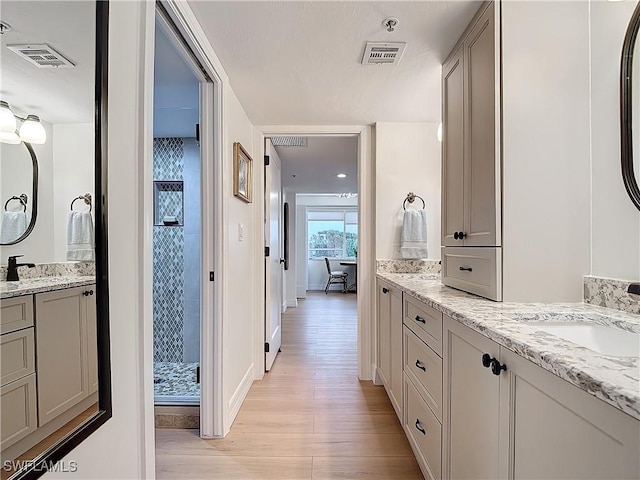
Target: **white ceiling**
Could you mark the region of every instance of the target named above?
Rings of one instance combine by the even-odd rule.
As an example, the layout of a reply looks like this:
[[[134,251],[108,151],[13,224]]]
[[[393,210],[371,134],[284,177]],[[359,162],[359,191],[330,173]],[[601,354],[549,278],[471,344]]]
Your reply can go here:
[[[317,136],[308,138],[307,147],[275,147],[282,162],[282,187],[287,191],[302,193],[357,193],[357,166],[358,144],[357,137],[349,136]],[[346,173],[347,177],[343,179],[336,178],[337,173]]]
[[[441,64],[478,8],[479,2],[463,1],[196,1],[189,3],[229,76],[232,86],[253,124],[369,124],[378,121],[440,121],[440,84]],[[408,44],[400,64],[396,66],[364,66],[360,63],[366,41],[402,41]],[[389,33],[382,27],[382,21],[389,16],[396,16],[400,22],[395,32]]]
[[[52,123],[88,123],[94,121],[95,6],[92,2],[72,1],[12,1],[2,0],[1,20],[12,25],[12,30],[0,36],[0,99],[7,101],[14,109],[14,113],[27,113],[39,115],[42,120]],[[11,52],[5,45],[22,44],[49,44],[75,64],[76,68],[41,69]]]
[[[169,38],[162,27],[157,22],[154,61],[154,137],[195,137],[195,124],[199,122],[199,81],[176,46]]]

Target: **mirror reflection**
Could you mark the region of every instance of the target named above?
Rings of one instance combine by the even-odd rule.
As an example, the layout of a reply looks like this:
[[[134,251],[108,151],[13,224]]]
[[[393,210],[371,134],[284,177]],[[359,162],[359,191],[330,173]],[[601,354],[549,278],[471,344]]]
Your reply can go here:
[[[95,95],[96,3],[88,1],[3,1],[0,16],[0,76],[0,200],[4,208],[0,230],[0,350],[2,365],[0,378],[1,446],[2,479],[21,476],[34,460],[48,454],[78,427],[98,414],[98,359],[95,258]]]
[[[37,210],[33,207],[37,201],[37,162],[32,148],[21,142],[17,144],[0,143],[0,189],[3,193],[2,201],[4,209],[2,215],[0,226],[0,244],[11,244],[21,240],[26,235],[29,228],[33,228],[36,218]]]

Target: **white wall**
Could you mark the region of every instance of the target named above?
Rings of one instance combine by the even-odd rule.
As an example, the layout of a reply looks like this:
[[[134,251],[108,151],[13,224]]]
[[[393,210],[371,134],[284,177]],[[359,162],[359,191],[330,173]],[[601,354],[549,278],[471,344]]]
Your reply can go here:
[[[255,220],[263,203],[258,199],[262,191],[260,170],[264,167],[255,154],[256,150],[253,140],[253,126],[231,88],[225,88],[224,98],[226,116],[223,120],[226,133],[223,147],[225,154],[224,177],[230,179],[225,184],[227,238],[228,244],[225,267],[223,272],[225,284],[227,288],[224,300],[227,306],[226,314],[223,319],[223,345],[224,367],[223,378],[224,400],[233,413],[243,399],[243,389],[247,389],[254,377],[253,344],[256,311],[255,306],[257,302],[263,303],[263,293],[257,289],[254,280],[260,273],[256,259],[256,249],[262,250],[263,242],[256,243],[256,238],[260,236],[261,224]],[[253,159],[253,203],[246,203],[233,195],[232,177],[233,171],[233,142],[240,142]],[[244,229],[244,240],[240,242],[238,234],[238,224],[242,224]],[[233,418],[229,417],[226,422],[229,428]]]
[[[440,260],[441,233],[441,144],[437,139],[437,123],[432,122],[418,123],[398,123],[378,122],[375,129],[376,165],[376,187],[375,191],[376,219],[376,259],[393,259],[400,258],[400,243],[403,214],[402,204],[408,193],[413,192],[423,198],[426,204],[427,216],[428,255],[430,259]],[[415,204],[409,208],[422,207],[418,198]]]
[[[296,222],[296,227],[294,232],[296,249],[295,255],[296,259],[296,269],[295,273],[296,281],[296,298],[301,299],[306,298],[306,294],[308,286],[307,265],[308,259],[307,255],[306,224],[306,206],[296,204],[295,214]]]
[[[52,125],[43,121],[42,123],[47,133],[47,143],[40,145],[32,145],[37,157],[39,166],[38,202],[36,223],[33,230],[26,239],[15,245],[0,247],[0,263],[6,266],[8,256],[24,254],[20,261],[25,262],[39,263],[52,262],[54,258],[54,243],[51,238],[54,230],[54,208],[53,203],[54,193],[53,176],[54,172],[53,157],[53,148],[54,142]],[[2,209],[7,197],[16,194],[12,186],[11,175],[6,175],[3,165],[1,191]],[[26,193],[29,197],[29,202],[33,202],[30,185]],[[25,148],[25,159],[29,158]]]
[[[71,201],[78,196],[90,192],[95,207],[94,185],[95,157],[95,145],[94,124],[57,124],[53,126],[53,225],[54,261],[66,261],[67,247],[67,224]],[[74,204],[74,210],[85,211],[89,207],[80,200]]]
[[[502,7],[503,49],[503,298],[507,301],[582,301],[582,276],[589,272],[590,226],[589,211],[590,195],[589,140],[589,69],[588,2],[503,2]]]
[[[623,185],[620,164],[620,96],[619,82],[621,50],[625,33],[636,2],[609,2],[591,1],[591,38],[592,126],[592,230],[591,273],[595,275],[636,281],[640,279],[640,213],[632,204]],[[638,109],[634,109],[634,135],[638,137]],[[640,85],[640,79],[634,69],[634,85]],[[637,87],[633,92],[634,102],[640,92]],[[640,154],[634,146],[634,154],[638,160]],[[636,177],[640,179],[640,172],[636,170]]]
[[[144,155],[140,154],[143,139],[141,128],[143,86],[141,81],[143,71],[144,27],[150,21],[153,26],[153,4],[145,2],[110,2],[110,24],[109,107],[108,143],[109,181],[109,236],[110,316],[113,417],[71,452],[64,460],[77,462],[78,470],[75,474],[65,473],[48,473],[42,478],[113,479],[154,478],[153,456],[148,457],[150,471],[144,471],[145,444],[153,451],[154,439],[153,434],[152,375],[144,376],[142,342],[143,321],[151,321],[149,311],[144,318],[143,301],[142,237],[145,224],[141,192]]]

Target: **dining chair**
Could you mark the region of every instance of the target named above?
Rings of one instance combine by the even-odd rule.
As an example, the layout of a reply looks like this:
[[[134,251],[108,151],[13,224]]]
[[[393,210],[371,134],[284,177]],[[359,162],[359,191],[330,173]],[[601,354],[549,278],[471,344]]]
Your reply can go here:
[[[331,284],[342,284],[342,291],[344,294],[347,290],[347,281],[348,273],[341,271],[332,271],[329,259],[326,257],[324,258],[329,276],[325,289],[325,294],[328,294],[329,289]]]

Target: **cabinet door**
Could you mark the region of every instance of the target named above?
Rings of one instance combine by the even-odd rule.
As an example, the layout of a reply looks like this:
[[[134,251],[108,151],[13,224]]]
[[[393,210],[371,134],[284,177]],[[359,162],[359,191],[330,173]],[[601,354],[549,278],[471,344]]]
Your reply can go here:
[[[390,308],[390,383],[389,396],[399,418],[402,422],[402,401],[403,379],[403,362],[402,349],[403,341],[402,336],[403,322],[402,299],[402,292],[395,288],[390,291],[391,299]]]
[[[465,246],[498,246],[498,210],[500,203],[499,174],[499,164],[496,152],[496,78],[494,14],[493,2],[482,15],[464,41],[465,95],[465,129],[464,182],[464,218]]]
[[[461,47],[443,68],[442,87],[443,136],[442,153],[442,246],[461,246],[462,240],[454,239],[454,233],[463,231],[464,227],[464,106],[464,75],[463,50]]]
[[[35,295],[36,341],[38,414],[39,426],[42,426],[88,396],[87,348],[86,343],[86,304],[84,295],[85,287],[69,289]]]
[[[390,386],[391,356],[390,346],[391,344],[390,337],[391,333],[390,329],[391,323],[391,291],[388,285],[378,282],[377,321],[377,349],[378,353],[377,358],[378,373],[388,390]]]
[[[95,393],[98,389],[97,342],[97,325],[96,302],[96,297],[93,295],[85,297],[86,310],[87,352],[87,365],[89,394]],[[87,287],[90,291],[95,291],[95,285]]]
[[[501,346],[501,359],[507,366],[508,374],[501,377],[511,387],[503,390],[509,397],[509,408],[507,414],[511,417],[509,451],[509,477],[516,479],[575,479],[579,478],[600,479],[640,479],[640,422]]]
[[[499,346],[494,342],[445,316],[444,361],[444,400],[443,404],[444,430],[444,478],[457,479],[500,479],[499,462],[500,380],[499,376],[493,375],[490,369],[483,366],[482,361],[483,354],[487,353],[492,357],[499,357]]]
[[[37,429],[36,408],[36,374],[31,374],[27,376],[3,386],[0,389],[0,438],[3,450],[7,448],[29,435]]]

